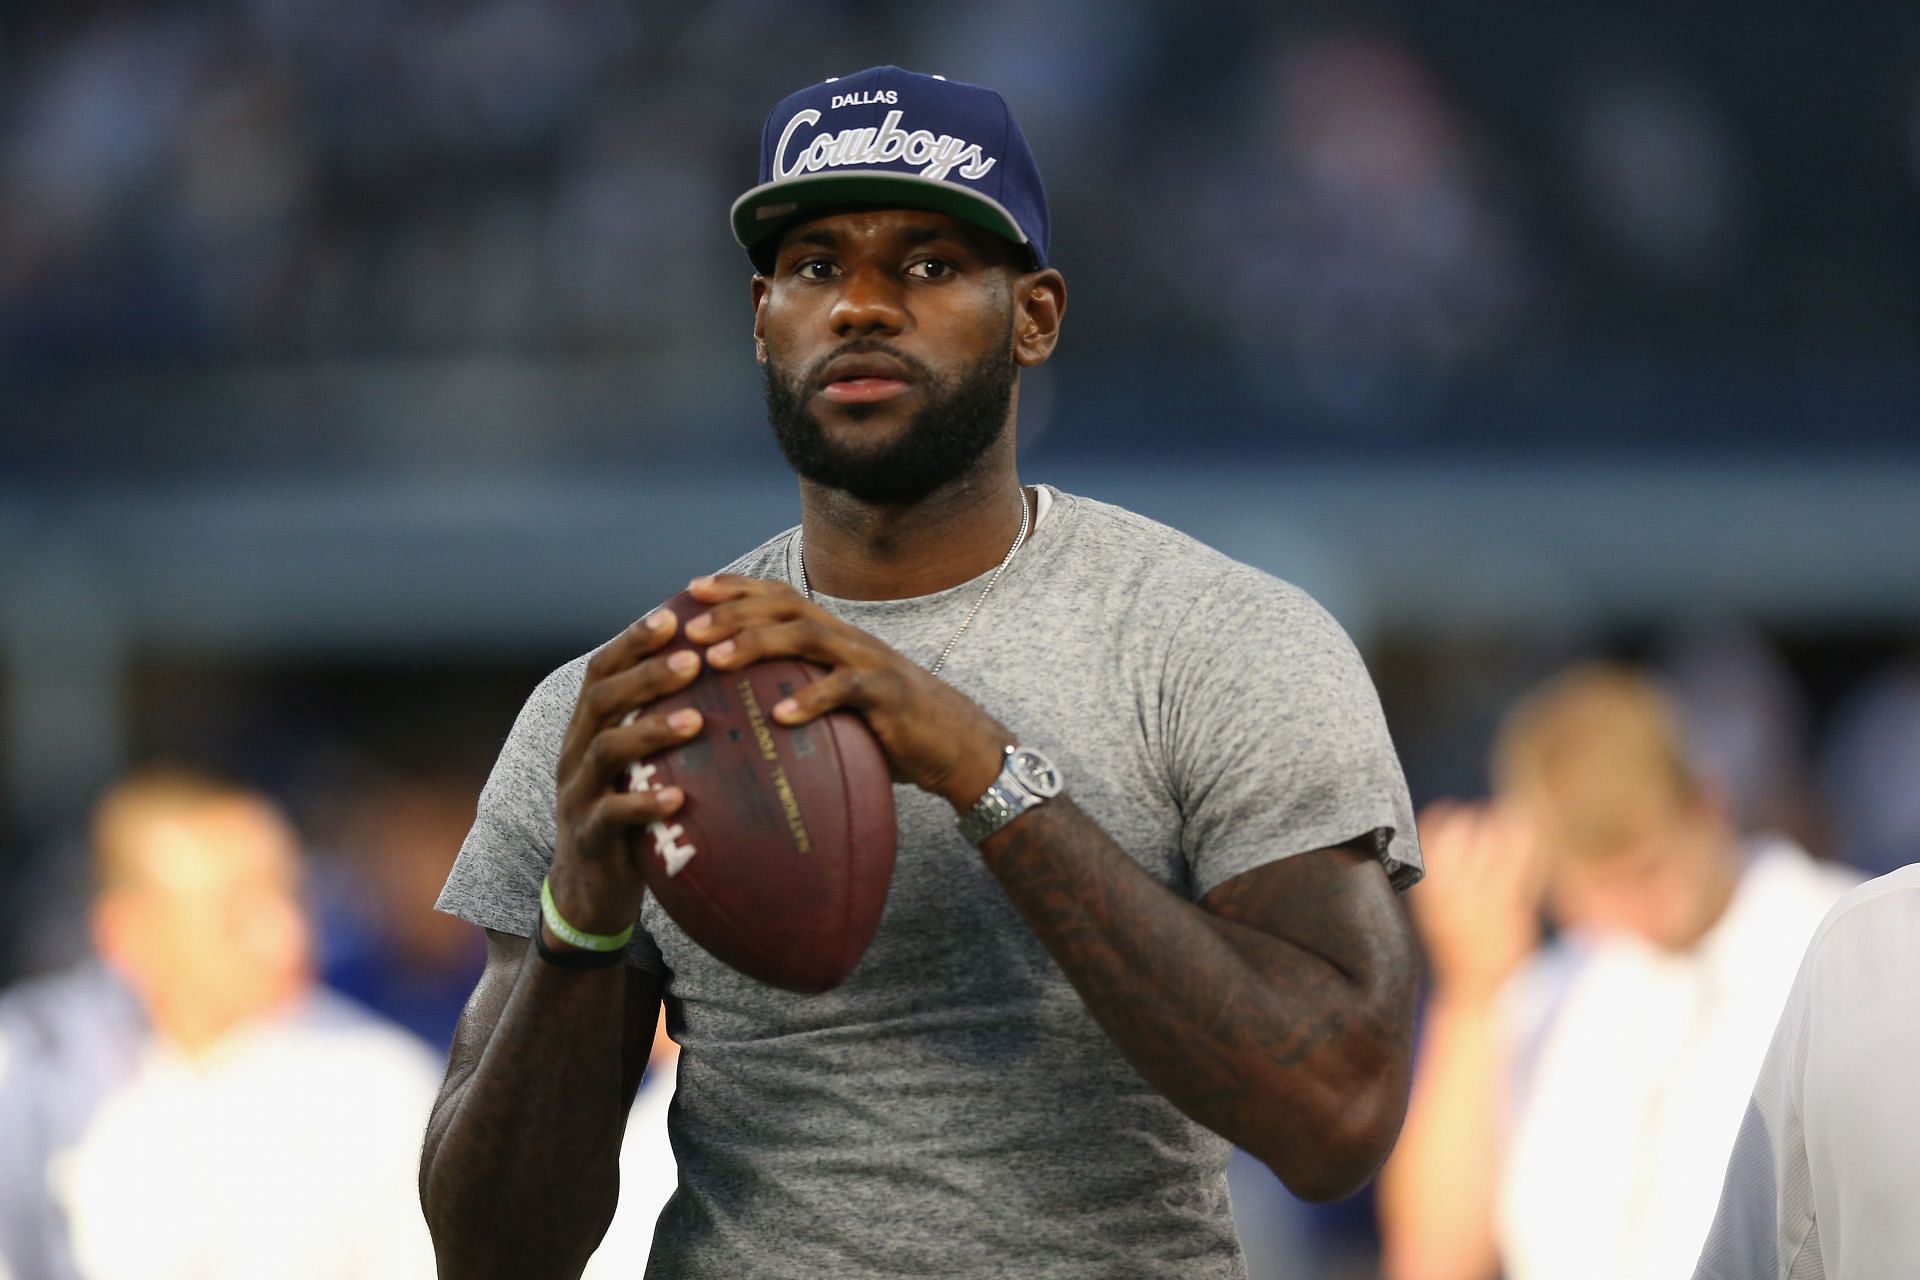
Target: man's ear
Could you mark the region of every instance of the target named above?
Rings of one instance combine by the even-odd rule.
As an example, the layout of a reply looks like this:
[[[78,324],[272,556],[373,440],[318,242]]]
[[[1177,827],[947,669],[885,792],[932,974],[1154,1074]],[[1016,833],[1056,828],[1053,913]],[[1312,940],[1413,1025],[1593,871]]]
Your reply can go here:
[[[1015,314],[1014,355],[1017,363],[1023,367],[1037,366],[1049,359],[1058,341],[1067,301],[1065,280],[1057,270],[1047,268],[1020,276],[1015,284]]]
[[[767,357],[764,328],[766,304],[770,286],[767,277],[756,273],[751,279],[751,297],[754,314],[753,331],[756,363],[765,365]]]

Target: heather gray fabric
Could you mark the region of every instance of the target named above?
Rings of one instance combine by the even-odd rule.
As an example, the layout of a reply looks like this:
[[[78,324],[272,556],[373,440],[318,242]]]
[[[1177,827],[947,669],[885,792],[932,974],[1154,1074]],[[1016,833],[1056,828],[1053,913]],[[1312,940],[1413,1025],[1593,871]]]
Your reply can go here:
[[[660,1222],[648,1276],[729,1279],[747,1276],[1181,1277],[1185,1280],[1244,1276],[1224,1179],[1229,1145],[1183,1117],[1129,1068],[956,830],[950,806],[913,788],[898,787],[898,868],[878,934],[862,964],[839,990],[807,998],[763,987],[708,958],[649,899],[630,960],[666,973],[669,1026],[683,1047],[670,1127],[683,1181]],[[1152,875],[1189,899],[1270,860],[1369,836],[1396,886],[1421,874],[1407,791],[1368,676],[1344,632],[1303,592],[1142,517],[1096,501],[1057,494],[1049,511],[954,650],[942,675],[1061,767],[1070,795]],[[555,672],[533,693],[504,748],[439,907],[488,928],[530,934],[554,835],[553,781],[558,744],[582,678],[584,657]],[[889,602],[822,601],[830,610],[924,664],[935,659],[976,598],[985,578],[929,597]],[[792,580],[792,530],[730,565],[731,571]]]

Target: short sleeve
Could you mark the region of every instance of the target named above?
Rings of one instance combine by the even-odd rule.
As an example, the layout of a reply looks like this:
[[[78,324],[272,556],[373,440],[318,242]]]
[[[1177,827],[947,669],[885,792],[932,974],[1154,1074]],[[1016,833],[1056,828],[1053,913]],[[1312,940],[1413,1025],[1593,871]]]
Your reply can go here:
[[[1246,565],[1233,565],[1214,579],[1183,616],[1171,640],[1162,685],[1162,731],[1169,755],[1166,766],[1182,815],[1182,848],[1199,895],[1240,874],[1279,858],[1356,841],[1368,843],[1399,890],[1415,884],[1423,872],[1408,792],[1374,686],[1356,649],[1336,621],[1303,591]]]
[[[1802,1117],[1811,952],[1785,1003],[1728,1160],[1722,1193],[1695,1272],[1696,1280],[1799,1280],[1824,1274]]]
[[[559,750],[585,675],[586,655],[551,673],[533,692],[519,714],[479,798],[476,817],[436,903],[437,909],[491,930],[530,938],[538,920],[540,887],[553,860],[556,831],[555,783]],[[631,965],[657,972],[665,967],[659,952],[642,928],[637,928],[626,955]]]

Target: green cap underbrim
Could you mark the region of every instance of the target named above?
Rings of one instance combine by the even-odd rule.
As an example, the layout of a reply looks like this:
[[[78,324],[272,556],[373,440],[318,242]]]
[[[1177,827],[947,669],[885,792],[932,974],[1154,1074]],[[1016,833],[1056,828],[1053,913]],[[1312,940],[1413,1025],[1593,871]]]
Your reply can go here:
[[[849,173],[818,173],[764,184],[745,192],[731,207],[731,222],[736,239],[747,251],[757,270],[768,272],[780,234],[794,225],[835,210],[857,207],[916,208],[943,213],[975,225],[1030,250],[1030,241],[1006,207],[984,194],[953,182],[913,174],[869,171]]]

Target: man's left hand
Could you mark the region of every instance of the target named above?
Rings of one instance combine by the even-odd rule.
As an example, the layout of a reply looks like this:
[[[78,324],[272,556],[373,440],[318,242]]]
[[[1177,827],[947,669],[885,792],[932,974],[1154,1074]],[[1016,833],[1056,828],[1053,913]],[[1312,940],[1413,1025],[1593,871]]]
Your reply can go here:
[[[888,756],[895,778],[942,797],[962,812],[974,805],[1000,771],[1004,747],[1014,740],[1007,730],[957,690],[869,634],[835,618],[784,583],[735,575],[717,575],[693,580],[688,591],[710,609],[686,625],[686,638],[706,647],[705,662],[715,670],[734,670],[767,658],[796,657],[829,668],[827,675],[806,685],[771,709],[774,718],[783,725],[800,725],[839,707],[861,714]]]

